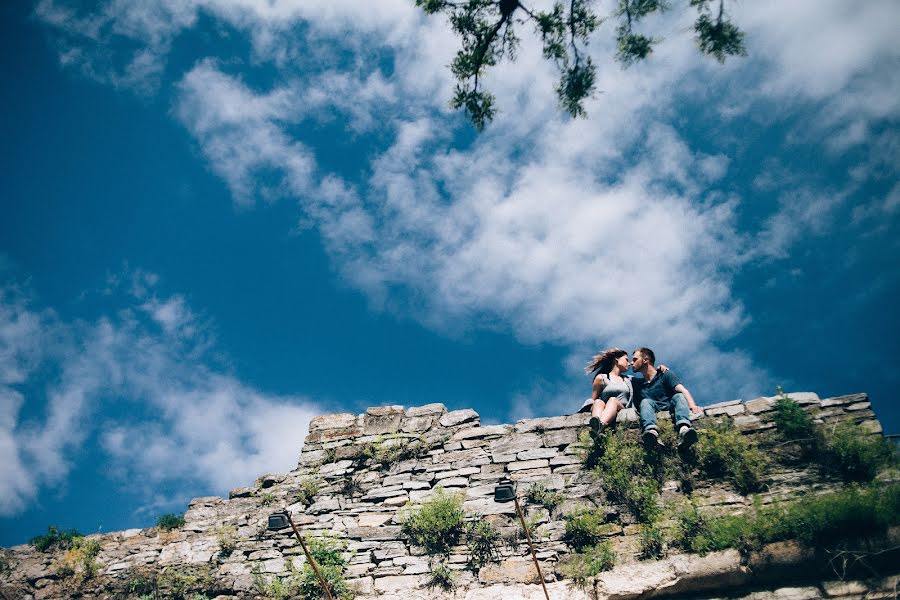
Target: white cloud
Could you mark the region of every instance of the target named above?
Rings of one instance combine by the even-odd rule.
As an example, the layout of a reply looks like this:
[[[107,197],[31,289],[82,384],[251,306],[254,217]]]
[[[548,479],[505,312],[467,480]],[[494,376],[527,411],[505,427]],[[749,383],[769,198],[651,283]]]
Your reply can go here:
[[[310,418],[323,411],[306,397],[270,395],[240,381],[212,358],[208,326],[192,312],[183,296],[159,297],[155,291],[156,275],[139,272],[116,278],[137,291],[119,312],[92,322],[62,322],[51,313],[30,308],[27,296],[9,285],[0,289],[0,444],[5,461],[0,471],[0,515],[15,515],[44,488],[57,486],[67,478],[87,440],[97,435],[111,460],[110,471],[126,476],[132,490],[136,482],[148,489],[162,482],[174,485],[182,502],[199,488],[224,493],[231,487],[247,484],[262,472],[284,472],[293,468]],[[43,418],[22,419],[23,403],[37,404],[46,401]],[[42,365],[60,374],[35,386],[36,369]],[[105,417],[111,404],[132,405],[115,419]],[[46,384],[46,398],[38,391]]]
[[[846,199],[846,193],[826,192],[812,189],[801,188],[782,194],[779,201],[779,209],[768,218],[757,238],[755,245],[747,256],[751,258],[759,256],[785,258],[792,245],[798,240],[811,235],[821,235],[829,229],[836,210]]]

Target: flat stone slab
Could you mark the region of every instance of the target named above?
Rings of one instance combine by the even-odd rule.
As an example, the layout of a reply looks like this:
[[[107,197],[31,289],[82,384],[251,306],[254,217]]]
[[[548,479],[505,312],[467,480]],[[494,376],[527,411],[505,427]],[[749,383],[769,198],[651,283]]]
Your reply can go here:
[[[481,438],[494,438],[504,436],[511,432],[512,427],[508,425],[495,425],[483,427],[479,426],[461,430],[454,433],[450,440],[457,441],[466,439]]]
[[[569,415],[532,419],[520,420],[515,425],[515,431],[521,433],[537,431],[542,431],[572,427],[579,427],[587,424],[591,416],[586,413],[580,413],[573,415]]]
[[[471,409],[462,409],[445,413],[439,420],[440,425],[446,427],[450,427],[478,420],[480,415],[475,411]]]
[[[368,415],[381,416],[397,414],[404,414],[404,408],[400,405],[388,405],[386,406],[369,407],[365,410]]]
[[[314,431],[332,429],[342,429],[351,427],[355,425],[357,417],[355,414],[347,413],[336,413],[317,416],[312,419],[309,424],[309,432]]]
[[[869,400],[868,399],[868,395],[863,393],[864,394],[854,394],[836,397],[828,398],[821,401],[821,407],[826,408],[836,406],[841,406]]]
[[[408,408],[405,413],[406,417],[417,417],[431,415],[442,415],[446,413],[447,409],[445,405],[441,403],[433,403],[426,405]]]

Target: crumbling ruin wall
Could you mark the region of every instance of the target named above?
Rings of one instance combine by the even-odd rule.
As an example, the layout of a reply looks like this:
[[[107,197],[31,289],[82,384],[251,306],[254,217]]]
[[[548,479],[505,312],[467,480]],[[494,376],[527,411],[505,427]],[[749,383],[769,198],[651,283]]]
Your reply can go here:
[[[791,543],[775,544],[749,557],[734,550],[699,556],[674,554],[658,561],[637,561],[639,527],[627,510],[609,502],[600,482],[583,468],[577,442],[589,415],[575,415],[522,420],[514,424],[481,426],[478,413],[470,409],[449,411],[441,403],[408,408],[390,406],[369,408],[364,414],[331,414],[313,418],[295,470],[286,474],[262,475],[254,485],[232,490],[228,499],[213,497],[196,498],[189,504],[184,526],[168,532],[153,528],[88,536],[101,543],[98,574],[88,579],[59,574],[60,554],[39,552],[27,544],[4,551],[0,590],[6,598],[35,600],[66,597],[105,598],[137,597],[135,580],[177,568],[203,578],[205,598],[255,598],[254,572],[267,577],[284,575],[305,562],[291,531],[267,532],[267,515],[279,509],[289,510],[305,536],[331,535],[346,542],[349,565],[345,574],[359,597],[392,600],[419,598],[511,599],[544,597],[526,544],[505,544],[497,561],[477,569],[469,567],[466,546],[451,549],[446,561],[456,574],[456,590],[447,592],[429,588],[430,557],[400,534],[404,508],[427,499],[439,487],[464,494],[466,514],[487,518],[509,539],[517,534],[514,504],[493,502],[494,487],[504,478],[518,483],[520,492],[535,481],[564,494],[564,502],[553,510],[526,505],[529,518],[539,527],[535,536],[537,554],[551,598],[633,598],[672,596],[706,598],[843,598],[894,597],[900,565],[867,581],[839,581],[835,574],[802,566],[815,563],[814,552]],[[607,527],[603,530],[619,558],[619,567],[601,575],[594,589],[578,590],[562,577],[558,564],[570,552],[563,540],[565,515],[582,507],[605,509]],[[843,484],[810,464],[773,464],[766,474],[765,491],[754,496],[762,503],[837,489]],[[865,393],[822,400],[813,392],[789,394],[820,423],[853,420],[877,436],[882,431]],[[696,417],[699,426],[713,419],[730,419],[749,439],[764,443],[777,397],[712,404]],[[702,510],[716,513],[745,510],[752,502],[723,481],[699,481],[691,492]],[[663,485],[662,503],[673,501],[683,493],[675,481]],[[636,414],[632,410],[620,412],[619,427],[635,427]],[[301,491],[316,491],[309,505]],[[225,537],[231,552],[222,552]]]

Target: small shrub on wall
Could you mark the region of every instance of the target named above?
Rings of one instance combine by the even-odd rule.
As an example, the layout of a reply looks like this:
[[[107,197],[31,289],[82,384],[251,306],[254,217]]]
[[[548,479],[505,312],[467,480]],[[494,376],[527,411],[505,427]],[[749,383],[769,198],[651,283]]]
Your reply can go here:
[[[476,570],[486,564],[497,560],[500,537],[499,531],[489,522],[479,516],[467,523],[465,530],[466,543],[469,553],[469,565]]]
[[[452,546],[457,545],[464,530],[464,521],[465,515],[462,508],[463,500],[462,494],[446,492],[443,488],[438,487],[430,499],[418,506],[408,509],[402,524],[402,533],[409,539],[412,544],[422,547],[430,554],[436,554],[447,553]]]
[[[168,514],[162,515],[157,518],[157,527],[162,530],[171,530],[179,528],[185,524],[184,516],[171,513]]]
[[[616,558],[614,551],[608,542],[602,542],[586,548],[581,552],[569,555],[560,565],[560,571],[567,578],[571,579],[573,584],[580,589],[586,589],[595,585],[597,581],[596,577],[602,572],[610,570],[615,566]]]
[[[660,508],[658,500],[660,487],[658,479],[659,474],[658,461],[647,453],[637,440],[636,436],[623,429],[614,431],[603,437],[597,444],[600,448],[594,451],[598,456],[592,473],[599,478],[614,500],[623,502],[639,522],[653,522],[659,515]]]
[[[30,542],[39,552],[48,552],[52,550],[61,550],[68,549],[76,539],[84,537],[75,529],[63,530],[54,525],[49,525],[46,534],[37,536],[31,539]]]
[[[849,422],[843,422],[828,430],[824,436],[825,442],[823,462],[827,468],[840,474],[846,481],[863,482],[872,481],[881,469],[897,462],[896,450],[880,435],[874,435],[859,425]]]
[[[347,563],[343,555],[345,548],[340,542],[330,538],[315,538],[309,542],[308,547],[311,554],[319,566],[322,576],[334,597],[340,600],[351,600],[354,596],[352,589],[345,579],[344,574]],[[318,579],[310,563],[305,563],[299,575],[299,593],[301,600],[318,600],[324,596]]]
[[[741,432],[736,429],[729,419],[703,429],[695,447],[698,466],[705,477],[724,477],[731,480],[736,490],[743,495],[760,490],[762,486],[762,479],[769,464],[763,452],[751,445]]]

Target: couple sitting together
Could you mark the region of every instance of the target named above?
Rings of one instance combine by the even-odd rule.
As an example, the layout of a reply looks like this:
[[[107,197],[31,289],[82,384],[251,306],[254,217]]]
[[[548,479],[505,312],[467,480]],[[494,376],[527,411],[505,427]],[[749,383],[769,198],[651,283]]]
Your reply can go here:
[[[614,348],[595,356],[584,370],[594,376],[592,397],[584,403],[579,412],[591,412],[590,426],[592,434],[596,436],[615,421],[619,411],[636,405],[640,416],[641,440],[649,449],[661,446],[656,416],[657,411],[670,410],[678,435],[678,450],[684,450],[697,441],[697,433],[691,423],[691,413],[697,413],[702,410],[695,402],[691,394],[674,373],[663,365],[655,367],[655,353],[648,348],[642,347],[634,351],[631,362],[625,350]],[[636,378],[626,375],[629,365],[635,373],[640,373],[643,378]]]

